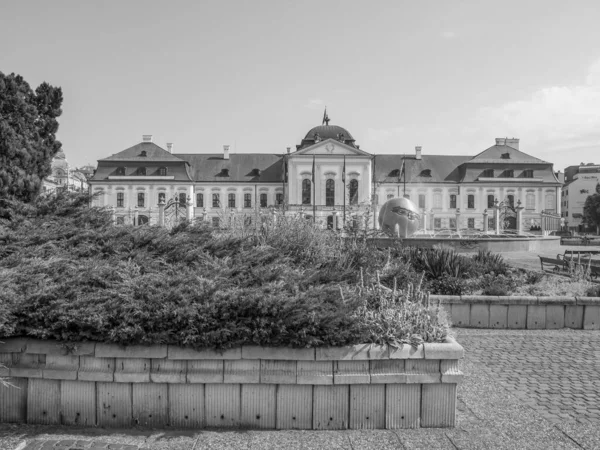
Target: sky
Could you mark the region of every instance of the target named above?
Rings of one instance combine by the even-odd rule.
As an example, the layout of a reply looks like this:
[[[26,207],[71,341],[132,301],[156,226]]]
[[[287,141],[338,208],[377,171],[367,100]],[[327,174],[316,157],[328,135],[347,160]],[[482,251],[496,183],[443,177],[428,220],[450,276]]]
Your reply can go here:
[[[233,153],[284,153],[287,147],[295,147],[312,127],[321,124],[325,105],[332,124],[345,127],[364,151],[377,154],[413,154],[415,146],[423,146],[423,154],[475,155],[493,145],[496,137],[520,137],[520,150],[554,164],[555,171],[580,162],[600,162],[600,3],[596,0],[489,1],[313,0],[91,1],[69,0],[18,1],[0,0],[0,72],[21,74],[34,88],[44,81],[63,89],[64,100],[58,135],[70,165],[83,166],[139,143],[143,134],[152,134],[157,145],[174,142],[174,153],[219,153],[227,143]]]

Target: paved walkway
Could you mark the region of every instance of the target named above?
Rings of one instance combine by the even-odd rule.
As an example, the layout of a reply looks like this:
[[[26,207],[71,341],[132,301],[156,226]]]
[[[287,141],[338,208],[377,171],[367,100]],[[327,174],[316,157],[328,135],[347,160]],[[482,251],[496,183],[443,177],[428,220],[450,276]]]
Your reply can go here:
[[[4,424],[0,426],[0,446],[1,450],[52,448],[64,450],[111,449],[193,450],[208,449],[352,449],[356,450],[387,449],[600,449],[600,332],[575,330],[491,330],[457,329],[457,340],[465,347],[466,357],[460,364],[466,376],[458,391],[456,429],[381,430],[367,431],[354,430],[323,432],[309,431],[183,430],[112,430]]]

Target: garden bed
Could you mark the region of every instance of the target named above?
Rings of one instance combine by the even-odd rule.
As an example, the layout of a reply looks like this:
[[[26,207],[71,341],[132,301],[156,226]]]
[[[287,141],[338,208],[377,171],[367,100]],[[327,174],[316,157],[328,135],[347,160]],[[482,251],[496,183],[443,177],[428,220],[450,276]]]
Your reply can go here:
[[[170,345],[150,346],[122,346],[88,342],[64,344],[27,338],[10,338],[0,345],[0,357],[5,366],[4,373],[18,389],[0,387],[0,422],[17,422],[114,427],[148,426],[153,427],[235,427],[291,429],[354,429],[450,427],[455,425],[456,385],[463,378],[457,363],[463,354],[463,348],[449,337],[442,343],[397,347],[369,344],[340,347],[292,349],[243,346],[222,351],[189,349]]]

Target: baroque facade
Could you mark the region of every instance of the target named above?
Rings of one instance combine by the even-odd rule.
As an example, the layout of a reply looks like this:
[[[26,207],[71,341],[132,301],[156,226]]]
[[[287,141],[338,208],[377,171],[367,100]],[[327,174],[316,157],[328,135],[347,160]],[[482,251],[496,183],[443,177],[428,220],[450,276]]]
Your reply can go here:
[[[179,206],[188,218],[208,221],[217,226],[232,213],[246,215],[250,221],[257,213],[277,209],[290,213],[301,214],[325,226],[339,227],[349,219],[353,225],[362,226],[368,204],[374,205],[366,226],[377,227],[376,213],[387,199],[404,196],[410,198],[422,212],[421,227],[428,230],[451,229],[484,229],[484,213],[489,212],[489,221],[493,220],[492,208],[497,204],[504,208],[504,228],[517,228],[515,210],[520,204],[523,229],[527,230],[539,223],[540,212],[561,213],[561,184],[551,164],[520,151],[518,139],[498,138],[492,146],[475,155],[428,155],[418,146],[412,155],[395,154],[373,155],[360,148],[348,130],[331,124],[326,116],[322,125],[312,128],[294,151],[269,154],[231,154],[225,145],[222,153],[174,153],[172,144],[167,144],[166,149],[155,144],[150,135],[143,136],[142,142],[109,157],[99,160],[97,169],[90,181],[95,205],[114,207],[116,223],[133,224],[158,223],[160,203]]]

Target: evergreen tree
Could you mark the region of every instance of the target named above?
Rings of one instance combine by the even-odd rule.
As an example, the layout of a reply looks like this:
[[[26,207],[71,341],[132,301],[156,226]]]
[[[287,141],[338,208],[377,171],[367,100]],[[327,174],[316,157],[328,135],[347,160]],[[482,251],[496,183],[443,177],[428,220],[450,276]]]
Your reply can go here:
[[[55,138],[59,125],[57,119],[62,113],[61,107],[63,99],[61,88],[54,87],[44,82],[34,92],[22,76],[13,74],[7,75],[0,72],[0,198],[11,198],[29,202],[40,193],[43,178],[51,174],[51,161],[61,148],[61,143]]]

